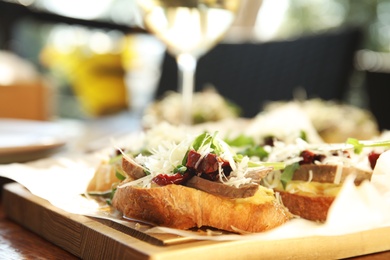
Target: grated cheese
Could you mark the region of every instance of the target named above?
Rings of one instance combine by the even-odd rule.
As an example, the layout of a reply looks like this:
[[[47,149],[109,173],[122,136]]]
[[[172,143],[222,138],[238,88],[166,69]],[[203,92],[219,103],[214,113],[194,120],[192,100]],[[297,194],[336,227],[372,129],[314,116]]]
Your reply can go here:
[[[342,175],[343,167],[342,165],[338,164],[337,164],[335,176],[334,181],[335,184],[340,184]]]
[[[193,132],[189,132],[182,128],[162,124],[160,127],[154,127],[152,131],[147,132],[144,139],[146,146],[150,151],[152,155],[146,156],[140,154],[133,159],[138,164],[151,174],[137,181],[134,185],[148,186],[151,179],[160,174],[173,174],[175,167],[182,164],[183,158],[197,136]],[[274,146],[264,146],[269,155],[263,162],[283,162],[288,165],[301,161],[303,159],[300,155],[301,151],[308,149],[314,152],[319,152],[325,155],[325,159],[322,162],[316,161],[315,164],[338,164],[334,184],[340,184],[342,175],[342,165],[348,166],[357,164],[357,162],[363,163],[368,165],[367,159],[362,161],[361,156],[357,156],[352,153],[350,158],[345,155],[342,148],[337,149],[333,146],[323,144],[314,146],[299,138],[294,137],[296,141],[287,143],[282,141],[274,140]],[[228,144],[216,133],[213,137],[214,144],[218,147],[219,155],[222,159],[228,161],[232,169],[228,179],[223,173],[222,164],[218,166],[220,181],[227,185],[238,187],[241,185],[251,183],[252,179],[247,176],[248,172],[255,170],[254,166],[249,168],[248,163],[251,159],[245,155],[238,163],[234,159],[236,154]],[[270,188],[274,188],[280,185],[281,170],[275,170],[263,179],[263,184]],[[197,152],[201,155],[195,166],[197,167],[203,158],[211,152],[215,152],[211,146],[211,141],[206,144],[202,144]],[[310,170],[309,174],[308,183],[312,182],[313,174]]]
[[[311,170],[309,170],[309,177],[307,182],[311,182],[313,178],[313,171]]]

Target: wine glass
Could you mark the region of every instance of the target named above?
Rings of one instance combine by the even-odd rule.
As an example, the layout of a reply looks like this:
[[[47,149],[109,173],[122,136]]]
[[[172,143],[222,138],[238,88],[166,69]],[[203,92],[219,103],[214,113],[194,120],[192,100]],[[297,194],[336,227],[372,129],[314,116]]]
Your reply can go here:
[[[182,97],[182,123],[188,125],[192,123],[192,100],[194,89],[194,82],[197,63],[198,58],[204,54],[217,44],[228,30],[234,21],[239,6],[240,0],[138,0],[138,4],[143,12],[143,18],[145,27],[165,44],[169,53],[175,56],[178,65],[179,77],[179,85],[178,90]]]

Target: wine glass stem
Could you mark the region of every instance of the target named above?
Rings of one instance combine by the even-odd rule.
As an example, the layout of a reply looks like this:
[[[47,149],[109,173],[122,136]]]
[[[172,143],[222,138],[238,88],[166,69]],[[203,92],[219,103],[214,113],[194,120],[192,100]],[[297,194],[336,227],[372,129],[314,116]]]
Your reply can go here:
[[[182,123],[188,125],[192,124],[192,107],[193,97],[195,78],[195,74],[197,63],[197,59],[192,55],[184,53],[185,54],[179,54],[176,59],[177,61],[179,72],[179,91],[182,96]]]

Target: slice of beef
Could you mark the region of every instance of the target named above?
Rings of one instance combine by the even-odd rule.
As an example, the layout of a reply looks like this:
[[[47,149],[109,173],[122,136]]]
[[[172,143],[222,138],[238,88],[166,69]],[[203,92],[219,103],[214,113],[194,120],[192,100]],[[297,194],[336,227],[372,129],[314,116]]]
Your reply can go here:
[[[248,184],[242,185],[238,188],[221,183],[220,182],[210,181],[197,176],[193,176],[190,180],[187,181],[186,186],[201,190],[211,194],[229,198],[244,198],[253,196],[258,190],[259,186],[258,184]]]
[[[294,173],[293,180],[308,181],[312,172],[311,181],[325,183],[334,183],[335,181],[337,170],[338,165],[319,164],[321,165],[311,164],[304,164],[299,167]],[[355,180],[355,184],[359,185],[362,181],[371,179],[372,172],[366,171],[354,167],[350,167],[338,166],[342,168],[342,172],[340,178],[340,183],[343,183],[346,177],[352,174],[356,176]]]
[[[134,179],[138,179],[143,177],[146,175],[143,167],[133,160],[131,157],[124,155],[122,159],[122,168],[125,173],[129,175],[128,176]]]
[[[248,171],[245,176],[251,178],[254,183],[260,184],[260,181],[265,177],[269,174],[268,173],[272,172],[275,169],[272,167],[264,167],[262,168],[256,168],[258,169]]]

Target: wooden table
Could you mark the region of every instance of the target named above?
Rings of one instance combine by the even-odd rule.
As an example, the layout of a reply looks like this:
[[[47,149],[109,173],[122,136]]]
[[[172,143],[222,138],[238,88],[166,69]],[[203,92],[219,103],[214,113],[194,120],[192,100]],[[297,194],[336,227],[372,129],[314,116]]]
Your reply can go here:
[[[0,259],[78,259],[75,256],[46,240],[6,218],[2,205],[1,199],[0,201]],[[358,257],[352,258],[350,259],[370,259],[379,260],[390,259],[390,251],[379,253]],[[0,182],[1,188],[4,183],[9,181],[0,178]]]

